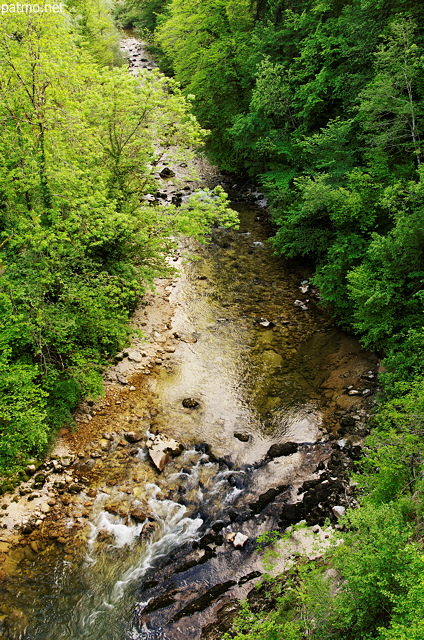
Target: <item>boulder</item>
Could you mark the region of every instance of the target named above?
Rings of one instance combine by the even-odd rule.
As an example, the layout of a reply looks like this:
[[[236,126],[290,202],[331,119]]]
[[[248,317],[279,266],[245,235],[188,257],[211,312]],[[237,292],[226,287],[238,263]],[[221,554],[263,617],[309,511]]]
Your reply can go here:
[[[287,456],[297,452],[300,444],[293,442],[287,442],[285,443],[275,444],[271,446],[267,453],[267,457],[274,458],[283,456]]]
[[[162,435],[156,435],[148,440],[146,444],[150,457],[157,469],[161,472],[168,463],[171,457],[178,455],[182,452],[183,448],[181,444],[174,440]]]
[[[175,176],[175,172],[173,171],[168,167],[165,167],[160,171],[159,176],[164,179],[170,178]]]

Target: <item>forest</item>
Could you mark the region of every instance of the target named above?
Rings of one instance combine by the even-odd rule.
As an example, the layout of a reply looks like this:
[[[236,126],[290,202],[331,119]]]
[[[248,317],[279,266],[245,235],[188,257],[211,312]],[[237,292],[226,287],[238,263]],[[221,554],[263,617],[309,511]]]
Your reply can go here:
[[[164,70],[179,82],[184,94],[191,97],[196,117],[211,132],[206,142],[209,155],[223,171],[243,173],[256,182],[267,196],[276,232],[272,240],[276,252],[282,256],[310,261],[324,304],[331,308],[341,326],[358,335],[365,346],[378,352],[383,359],[382,391],[356,479],[362,507],[347,514],[343,542],[322,565],[300,565],[289,581],[269,587],[277,593],[278,606],[269,614],[253,614],[247,605],[227,638],[265,640],[313,638],[420,640],[424,637],[423,495],[424,393],[423,359],[424,245],[424,175],[421,137],[424,133],[424,8],[412,0],[129,0],[116,3],[118,20],[147,34],[153,32],[152,46]],[[338,585],[325,576],[329,565],[337,570]]]
[[[381,392],[355,480],[361,506],[345,515],[341,542],[320,562],[300,561],[290,576],[267,582],[277,604],[270,610],[254,614],[245,603],[226,640],[421,640],[424,636],[424,552],[423,548],[424,342],[424,157],[421,147],[424,125],[424,7],[415,0],[116,0],[112,5],[117,26],[135,28],[148,39],[166,77],[158,73],[146,74],[140,84],[123,68],[117,47],[119,32],[103,0],[70,0],[63,16],[45,13],[34,20],[16,13],[0,21],[0,337],[0,475],[19,474],[31,458],[42,455],[58,428],[72,422],[72,413],[80,400],[101,394],[103,368],[127,342],[131,331],[128,319],[155,278],[168,272],[167,258],[176,249],[172,237],[181,232],[201,238],[214,222],[230,226],[236,222],[221,191],[211,208],[195,198],[185,206],[151,207],[142,198],[156,188],[154,174],[159,146],[180,155],[204,143],[208,156],[222,171],[247,176],[266,193],[275,234],[271,241],[278,256],[306,261],[314,268],[313,282],[340,325],[382,356]]]
[[[0,475],[19,471],[32,458],[42,454],[60,426],[72,423],[72,412],[83,397],[96,397],[102,392],[102,370],[128,341],[130,333],[129,317],[155,277],[170,272],[166,259],[175,250],[173,235],[184,232],[199,238],[218,218],[222,224],[235,222],[222,191],[218,191],[212,207],[194,197],[186,206],[150,207],[142,196],[155,189],[155,166],[161,153],[172,148],[174,155],[188,157],[206,135],[192,114],[189,105],[174,82],[154,73],[139,82],[119,63],[118,42],[120,37],[105,3],[76,0],[68,4],[69,13],[28,16],[24,13],[11,13],[0,24],[0,120],[3,128],[0,143],[0,317],[0,386],[2,397],[0,412]],[[11,485],[5,480],[3,491]]]

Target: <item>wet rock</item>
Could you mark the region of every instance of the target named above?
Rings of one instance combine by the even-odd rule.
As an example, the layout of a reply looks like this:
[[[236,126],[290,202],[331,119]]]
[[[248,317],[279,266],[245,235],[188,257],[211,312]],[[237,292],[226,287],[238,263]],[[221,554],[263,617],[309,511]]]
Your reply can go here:
[[[104,506],[104,510],[113,515],[117,515],[124,518],[128,515],[128,513],[127,509],[120,504],[116,503],[112,503]]]
[[[281,443],[272,445],[269,449],[267,453],[268,458],[273,458],[291,455],[297,452],[300,444],[293,442],[287,442],[285,443]]]
[[[144,522],[147,518],[147,516],[145,512],[141,509],[137,508],[130,510],[130,515],[133,520],[138,523]]]
[[[173,456],[179,455],[183,449],[182,445],[175,440],[167,438],[166,436],[161,435],[157,435],[154,437],[149,439],[146,444],[150,457],[157,469],[161,472],[165,467]]]
[[[74,484],[70,484],[67,490],[70,494],[74,494],[79,493],[84,490],[84,485],[80,483],[72,483]]]
[[[124,434],[124,438],[130,443],[136,443],[142,440],[143,440],[144,436],[143,434],[139,432],[130,431],[125,433]]]
[[[206,563],[213,555],[212,550],[206,547],[201,549],[195,549],[191,552],[189,556],[183,564],[174,569],[174,573],[182,573],[187,571],[195,566]]]
[[[261,513],[265,508],[267,506],[274,501],[277,496],[283,493],[289,489],[289,485],[281,485],[275,488],[271,488],[259,497],[255,502],[249,504],[251,511],[255,514]]]
[[[180,611],[172,618],[172,622],[176,622],[182,618],[204,610],[209,607],[212,603],[237,583],[233,580],[231,580],[214,586],[201,596],[195,599]]]
[[[173,604],[176,600],[176,595],[178,594],[178,590],[173,590],[173,591],[166,593],[151,599],[143,610],[142,613],[143,617],[146,614],[154,612],[168,607]]]
[[[204,549],[208,546],[212,544],[216,544],[219,537],[219,542],[223,541],[222,536],[221,536],[216,532],[212,530],[211,530],[203,536],[202,537],[196,544],[193,544],[193,548],[199,547],[200,549]]]
[[[34,476],[33,481],[33,488],[35,489],[39,489],[43,487],[46,481],[46,475],[41,473]]]
[[[36,527],[35,521],[30,520],[30,521],[23,523],[21,527],[21,530],[23,534],[27,535],[32,533]]]
[[[141,538],[147,538],[152,536],[156,531],[159,525],[155,522],[149,521],[151,522],[148,522],[144,525],[140,535]]]
[[[232,474],[228,476],[227,481],[229,485],[238,489],[243,489],[245,486],[246,480],[244,476],[239,474]]]
[[[100,445],[101,450],[106,452],[110,450],[111,446],[111,442],[109,440],[101,439],[99,443]]]
[[[196,399],[192,398],[184,398],[182,401],[182,403],[183,407],[193,409],[199,408],[200,404]]]
[[[88,470],[92,469],[95,465],[96,464],[96,460],[92,458],[88,458],[87,460],[79,464],[78,467],[82,470]]]
[[[173,171],[168,167],[164,167],[159,173],[159,176],[164,179],[166,179],[171,178],[175,176],[175,172]]]
[[[114,537],[109,531],[105,529],[100,529],[97,534],[96,541],[100,543],[106,543],[110,544],[114,542]]]
[[[248,442],[250,438],[249,434],[236,432],[235,434],[234,432],[234,437],[241,441],[242,442]]]

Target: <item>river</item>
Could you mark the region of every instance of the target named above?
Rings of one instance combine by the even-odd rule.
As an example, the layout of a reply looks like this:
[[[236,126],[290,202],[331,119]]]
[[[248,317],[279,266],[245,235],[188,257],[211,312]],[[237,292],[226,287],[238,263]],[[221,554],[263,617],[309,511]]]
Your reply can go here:
[[[309,282],[309,266],[284,262],[273,255],[268,239],[272,232],[264,209],[246,201],[246,192],[223,181],[233,194],[241,223],[238,230],[214,229],[206,246],[182,240],[179,261],[180,277],[165,283],[170,313],[154,313],[163,299],[157,296],[141,315],[145,331],[158,349],[151,368],[137,371],[120,394],[113,387],[106,399],[96,404],[87,429],[97,434],[96,447],[104,447],[97,456],[84,441],[72,466],[80,486],[71,494],[62,490],[42,535],[30,534],[33,543],[0,594],[0,638],[34,640],[195,640],[208,637],[219,609],[236,598],[245,597],[264,569],[255,542],[257,535],[305,519],[308,524],[323,524],[326,517],[336,523],[333,506],[349,504],[349,482],[344,473],[354,462],[368,410],[376,357],[362,350],[357,341],[336,328],[330,315],[320,307],[319,294]],[[171,459],[161,474],[153,467],[145,446],[147,437],[158,432],[183,444],[183,453]],[[143,438],[132,443],[125,439],[126,428],[142,433]],[[234,534],[244,535],[242,546],[234,547]],[[313,535],[323,541],[328,535],[319,527]],[[135,64],[145,55],[139,51]]]

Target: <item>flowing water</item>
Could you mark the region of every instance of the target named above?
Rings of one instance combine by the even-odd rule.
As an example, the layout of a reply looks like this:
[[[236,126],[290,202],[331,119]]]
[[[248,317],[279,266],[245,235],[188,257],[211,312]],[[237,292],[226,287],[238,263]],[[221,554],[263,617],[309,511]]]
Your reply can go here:
[[[165,366],[157,366],[153,374],[144,376],[132,398],[132,411],[144,417],[148,406],[150,419],[141,418],[137,427],[149,435],[149,428],[172,437],[184,444],[184,451],[159,474],[150,463],[142,441],[128,454],[116,439],[107,458],[98,463],[89,486],[78,498],[81,509],[86,508],[84,533],[66,546],[66,555],[58,545],[47,546],[36,558],[28,558],[23,570],[7,582],[0,598],[0,607],[15,608],[3,630],[0,616],[0,637],[31,640],[122,640],[200,638],[202,625],[207,622],[213,598],[200,603],[199,596],[231,590],[232,597],[244,596],[251,573],[262,568],[253,542],[257,534],[276,525],[275,513],[260,517],[261,510],[250,506],[269,489],[288,484],[295,490],[305,478],[313,477],[318,465],[332,453],[327,438],[343,410],[361,407],[356,398],[346,403],[345,387],[370,367],[370,356],[362,352],[356,341],[334,328],[330,317],[320,309],[318,293],[306,283],[309,271],[301,265],[288,265],[273,256],[267,238],[270,233],[261,208],[239,204],[240,228],[236,230],[213,229],[208,246],[194,247],[187,241],[180,260],[181,276],[170,297],[174,310],[172,324],[167,327],[167,340],[174,345]],[[250,538],[241,551],[217,538],[204,545],[197,543],[218,521],[217,535],[240,531]],[[300,444],[298,451],[287,457],[264,460],[270,445],[291,441]],[[69,512],[63,525],[71,529],[81,515]],[[181,402],[188,397],[196,401],[195,408],[185,408]]]

